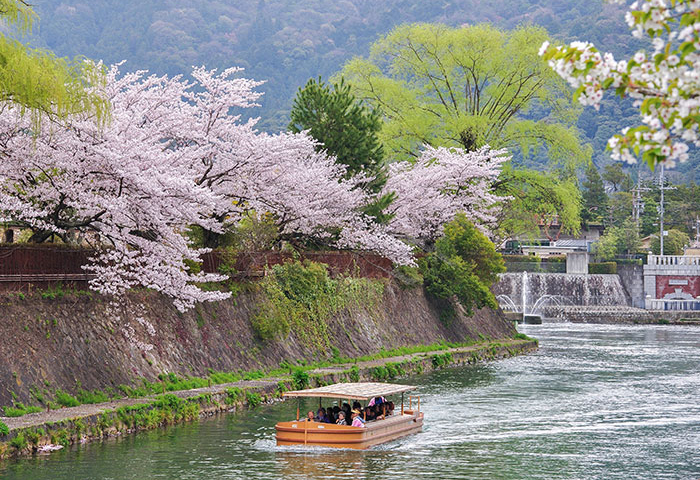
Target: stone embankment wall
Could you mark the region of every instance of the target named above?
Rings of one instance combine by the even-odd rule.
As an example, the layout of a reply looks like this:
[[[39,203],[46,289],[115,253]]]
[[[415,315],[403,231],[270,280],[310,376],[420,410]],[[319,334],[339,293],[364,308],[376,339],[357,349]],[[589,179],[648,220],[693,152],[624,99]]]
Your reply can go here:
[[[36,294],[31,296],[6,294],[0,298],[0,390],[0,405],[9,405],[15,400],[29,403],[32,391],[62,389],[72,393],[78,388],[103,390],[131,384],[139,377],[153,379],[165,371],[183,375],[206,376],[210,370],[231,372],[276,367],[284,360],[293,363],[302,359],[312,361],[329,357],[335,348],[335,355],[354,357],[397,347],[440,342],[463,342],[471,340],[509,338],[515,334],[513,323],[506,320],[501,313],[482,309],[469,318],[461,312],[447,324],[441,321],[438,309],[428,300],[421,289],[404,290],[388,283],[380,303],[371,309],[355,308],[328,320],[331,348],[324,351],[313,338],[293,333],[282,339],[262,341],[257,338],[250,320],[259,303],[255,293],[242,293],[232,300],[201,306],[184,314],[177,311],[166,298],[147,292],[133,293],[126,304],[115,306],[97,295],[68,295],[58,298]]]
[[[629,307],[548,307],[544,309],[543,316],[551,321],[563,321],[575,323],[610,324],[661,324],[684,325],[700,325],[700,311],[672,311],[648,310]]]
[[[643,265],[625,264],[617,264],[617,273],[631,301],[631,306],[637,308],[645,308],[644,298],[645,300],[643,276]]]

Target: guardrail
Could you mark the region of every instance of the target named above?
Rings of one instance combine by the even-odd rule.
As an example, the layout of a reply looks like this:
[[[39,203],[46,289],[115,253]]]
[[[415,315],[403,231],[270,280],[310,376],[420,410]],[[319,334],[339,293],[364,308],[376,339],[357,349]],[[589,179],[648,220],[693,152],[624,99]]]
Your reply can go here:
[[[700,256],[692,256],[666,255],[649,255],[647,263],[649,265],[667,265],[672,266],[677,265],[681,265],[700,266]]]
[[[686,300],[653,299],[645,299],[645,309],[650,310],[677,311],[700,311],[700,299]]]
[[[8,274],[4,275],[0,275],[0,282],[49,282],[72,281],[89,281],[97,276],[93,274]]]

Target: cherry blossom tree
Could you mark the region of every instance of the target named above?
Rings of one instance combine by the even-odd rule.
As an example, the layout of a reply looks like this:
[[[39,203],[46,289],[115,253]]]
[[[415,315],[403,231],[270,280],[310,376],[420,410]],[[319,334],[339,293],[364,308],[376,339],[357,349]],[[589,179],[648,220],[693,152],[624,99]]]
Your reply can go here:
[[[112,121],[101,129],[89,114],[72,115],[63,123],[46,123],[56,120],[48,118],[39,133],[32,132],[32,126],[16,104],[4,102],[0,116],[0,151],[5,158],[0,167],[0,220],[19,222],[33,229],[32,241],[43,241],[53,234],[70,241],[69,235],[77,232],[93,239],[98,252],[88,267],[96,276],[90,285],[101,293],[117,295],[136,285],[152,288],[174,298],[177,307],[183,309],[198,301],[223,299],[227,293],[201,291],[195,283],[222,279],[219,275],[195,274],[187,271],[186,260],[197,261],[202,251],[192,248],[180,233],[190,224],[197,223],[216,228],[210,221],[210,210],[216,199],[212,192],[198,185],[185,151],[172,147],[167,140],[176,132],[186,130],[190,121],[186,107],[180,99],[187,92],[187,83],[163,77],[143,77],[143,73],[128,74],[118,79],[116,69],[111,70],[104,93],[112,105]]]
[[[146,286],[172,297],[179,309],[190,307],[196,302],[226,298],[224,292],[205,292],[197,287],[197,283],[220,280],[222,276],[189,272],[187,260],[197,261],[205,250],[194,248],[182,233],[193,224],[212,232],[220,232],[250,209],[272,215],[283,239],[290,240],[305,236],[323,239],[332,246],[370,249],[400,263],[412,263],[411,248],[358,213],[366,199],[362,190],[355,188],[364,178],[344,179],[346,168],[315,149],[317,143],[304,133],[271,135],[255,132],[255,121],[242,122],[232,109],[251,107],[260,95],[253,90],[261,83],[234,77],[239,69],[229,69],[219,73],[199,68],[193,70],[194,82],[137,72],[120,75],[116,66],[108,71],[104,95],[111,103],[112,121],[101,129],[89,113],[76,114],[63,121],[47,117],[42,130],[37,132],[19,106],[9,101],[0,104],[0,152],[5,158],[0,167],[0,221],[15,221],[33,229],[32,241],[42,242],[54,235],[70,242],[76,233],[93,242],[98,251],[88,269],[96,275],[90,286],[105,294],[118,295],[135,286]]]
[[[360,187],[368,180],[361,175],[348,176],[345,166],[326,154],[306,132],[269,135],[255,130],[256,120],[241,121],[238,109],[253,107],[261,94],[254,90],[262,83],[236,76],[241,69],[233,68],[218,72],[195,67],[190,81],[180,77],[148,76],[146,72],[120,73],[117,65],[107,69],[107,83],[99,93],[110,103],[111,121],[104,126],[95,121],[95,114],[82,112],[63,119],[46,115],[40,130],[33,129],[33,120],[23,113],[22,106],[7,100],[0,105],[0,221],[15,221],[33,230],[32,241],[41,242],[55,236],[71,243],[76,235],[93,244],[97,252],[87,269],[95,275],[90,285],[101,293],[117,296],[136,286],[147,287],[172,297],[177,307],[184,310],[197,302],[225,299],[228,293],[201,290],[197,284],[224,279],[222,275],[194,273],[189,266],[208,250],[195,247],[184,233],[194,225],[214,235],[221,233],[251,212],[268,217],[276,226],[280,240],[300,244],[310,240],[335,248],[357,248],[378,253],[401,265],[415,264],[411,247],[402,238],[431,242],[440,234],[442,226],[461,211],[484,229],[493,221],[492,211],[501,199],[490,191],[489,186],[498,175],[505,153],[484,148],[474,152],[427,146],[416,163],[394,163],[383,194],[396,193],[390,225],[380,225],[362,213],[370,194]]]
[[[396,192],[396,198],[387,211],[394,216],[387,227],[393,235],[406,237],[429,244],[441,235],[443,226],[452,220],[457,212],[464,212],[467,219],[484,230],[488,229],[495,220],[495,209],[505,199],[493,193],[491,186],[500,173],[502,164],[509,159],[505,150],[491,150],[488,146],[469,152],[458,148],[434,147],[425,145],[417,162],[399,162],[390,165],[389,177],[384,192]]]
[[[652,167],[660,161],[671,167],[676,161],[687,161],[689,144],[700,145],[698,133],[700,106],[700,2],[696,0],[639,0],[631,4],[626,19],[634,37],[648,37],[653,47],[653,52],[638,51],[628,60],[616,60],[611,53],[600,53],[591,43],[575,41],[568,46],[552,46],[545,42],[540,49],[540,55],[549,61],[549,65],[576,89],[575,95],[580,103],[598,108],[605,90],[613,89],[620,97],[631,96],[640,110],[641,125],[623,130],[608,141],[614,159],[635,163],[639,154]],[[625,3],[621,0],[613,0],[613,3]]]

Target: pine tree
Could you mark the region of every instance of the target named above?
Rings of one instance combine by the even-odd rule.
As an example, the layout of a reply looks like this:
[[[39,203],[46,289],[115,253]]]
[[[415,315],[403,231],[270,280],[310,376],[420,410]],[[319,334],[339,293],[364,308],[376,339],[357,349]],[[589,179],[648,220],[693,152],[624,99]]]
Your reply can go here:
[[[581,182],[583,201],[581,216],[582,221],[586,224],[596,222],[600,222],[605,218],[607,210],[608,198],[604,188],[602,179],[598,171],[593,162],[590,162],[585,173],[586,178]]]
[[[300,88],[293,102],[289,130],[296,133],[307,130],[313,138],[320,142],[319,149],[325,151],[347,167],[347,178],[364,173],[369,179],[364,188],[368,191],[377,193],[386,181],[383,162],[384,152],[377,135],[383,126],[378,112],[360,104],[350,92],[350,87],[343,80],[330,86],[322,81],[320,76],[318,80],[310,79],[303,89]]]

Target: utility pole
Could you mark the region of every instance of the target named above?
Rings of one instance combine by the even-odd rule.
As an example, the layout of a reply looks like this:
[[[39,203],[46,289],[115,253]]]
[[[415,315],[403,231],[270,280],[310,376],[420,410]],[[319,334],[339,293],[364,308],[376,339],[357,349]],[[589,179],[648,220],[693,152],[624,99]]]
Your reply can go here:
[[[646,187],[641,187],[641,178],[642,177],[638,176],[637,186],[634,190],[633,207],[633,217],[635,221],[638,232],[640,228],[640,223],[641,215],[644,210],[645,205],[642,196],[642,191],[649,191],[650,189]]]
[[[664,169],[665,163],[660,161],[660,175],[659,179],[660,197],[660,201],[658,210],[660,217],[660,254],[664,256],[664,190],[670,190],[675,189],[675,187],[666,187],[664,184]]]

